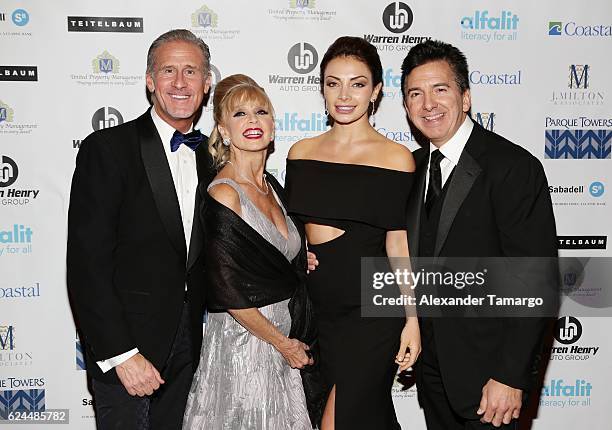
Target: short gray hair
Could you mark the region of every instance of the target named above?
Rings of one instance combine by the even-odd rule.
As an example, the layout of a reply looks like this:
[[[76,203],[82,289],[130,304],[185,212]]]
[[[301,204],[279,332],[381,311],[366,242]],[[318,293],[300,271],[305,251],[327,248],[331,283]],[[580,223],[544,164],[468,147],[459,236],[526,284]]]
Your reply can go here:
[[[208,45],[200,38],[190,31],[185,29],[173,29],[159,36],[151,45],[148,51],[147,58],[147,66],[146,70],[147,74],[152,74],[154,70],[156,50],[165,43],[173,41],[182,41],[192,43],[198,47],[202,52],[204,60],[204,72],[210,72],[210,53]]]

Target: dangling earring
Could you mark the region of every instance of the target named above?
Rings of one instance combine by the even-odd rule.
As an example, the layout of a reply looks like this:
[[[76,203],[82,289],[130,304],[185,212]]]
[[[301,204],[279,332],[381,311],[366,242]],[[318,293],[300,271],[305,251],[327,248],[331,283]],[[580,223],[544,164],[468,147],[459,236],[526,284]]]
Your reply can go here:
[[[375,100],[371,100],[371,104],[372,108],[371,114],[369,118],[369,122],[372,127],[374,127],[376,122],[375,119],[375,104],[374,106]]]
[[[324,103],[325,107],[324,112],[326,117],[329,116],[329,113],[327,108],[326,101]]]
[[[222,142],[224,146],[229,147],[231,142],[231,139],[228,137],[224,137],[222,141]]]

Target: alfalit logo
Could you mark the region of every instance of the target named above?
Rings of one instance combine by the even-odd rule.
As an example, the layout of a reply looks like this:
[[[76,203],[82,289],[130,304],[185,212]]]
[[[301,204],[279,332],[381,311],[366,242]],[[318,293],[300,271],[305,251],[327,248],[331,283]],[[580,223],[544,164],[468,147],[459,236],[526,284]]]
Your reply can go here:
[[[68,32],[107,32],[130,33],[143,33],[144,30],[143,17],[102,17],[80,16],[67,16],[67,26]]]
[[[37,66],[12,66],[8,65],[6,66],[0,66],[0,81],[37,81],[38,79]]]

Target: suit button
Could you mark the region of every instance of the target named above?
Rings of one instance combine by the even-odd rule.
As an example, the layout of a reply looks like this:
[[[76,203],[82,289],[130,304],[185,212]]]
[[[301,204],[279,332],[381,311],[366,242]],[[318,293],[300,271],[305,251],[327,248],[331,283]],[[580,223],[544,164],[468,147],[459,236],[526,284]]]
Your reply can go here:
[[[430,232],[426,232],[425,235],[427,238],[431,238],[432,237],[432,233]]]

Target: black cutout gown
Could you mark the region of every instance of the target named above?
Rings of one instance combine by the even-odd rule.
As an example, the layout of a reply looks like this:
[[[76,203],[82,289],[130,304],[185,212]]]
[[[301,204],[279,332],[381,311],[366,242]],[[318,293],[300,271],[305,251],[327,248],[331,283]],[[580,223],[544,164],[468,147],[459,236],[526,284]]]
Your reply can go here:
[[[288,212],[295,214],[305,223],[316,223],[335,227],[346,231],[340,237],[318,245],[309,244],[309,249],[316,254],[320,265],[307,276],[308,291],[313,302],[315,317],[319,332],[320,364],[327,391],[336,384],[335,422],[337,430],[352,429],[400,429],[390,393],[398,366],[394,363],[405,318],[361,317],[361,257],[386,257],[385,242],[387,230],[406,230],[407,201],[415,176],[411,173],[371,166],[337,163],[306,159],[288,160],[285,186],[288,197]]]

